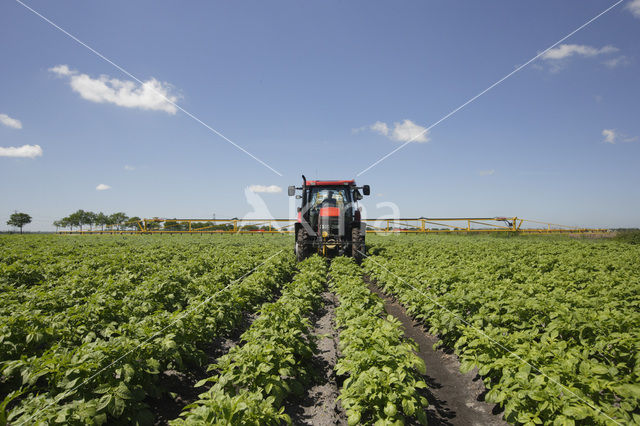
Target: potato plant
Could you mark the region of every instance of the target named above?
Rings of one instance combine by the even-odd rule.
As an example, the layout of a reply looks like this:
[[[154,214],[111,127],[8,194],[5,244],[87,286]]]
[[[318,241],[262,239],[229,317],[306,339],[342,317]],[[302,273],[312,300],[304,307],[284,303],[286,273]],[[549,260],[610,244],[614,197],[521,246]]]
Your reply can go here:
[[[202,381],[197,385],[214,384],[209,390],[201,395],[198,401],[186,407],[180,419],[173,421],[173,425],[190,424],[210,424],[277,425],[282,422],[291,423],[290,418],[284,413],[283,400],[292,395],[300,395],[311,381],[313,367],[311,363],[313,355],[317,352],[316,341],[317,336],[313,335],[308,316],[321,307],[322,292],[326,285],[326,264],[324,259],[314,256],[300,264],[300,271],[292,282],[285,286],[281,297],[275,302],[262,306],[260,315],[241,337],[242,345],[233,348],[209,368],[218,374]]]
[[[275,239],[273,244],[241,242],[225,239],[214,245],[195,239],[89,239],[58,240],[42,251],[50,251],[49,256],[34,252],[32,265],[20,260],[29,257],[29,247],[18,247],[23,257],[1,247],[0,264],[14,272],[0,277],[9,304],[0,311],[4,317],[0,334],[0,343],[10,354],[0,364],[0,388],[3,394],[2,414],[12,424],[33,424],[39,422],[67,424],[97,424],[114,421],[147,424],[154,420],[145,400],[169,391],[160,385],[159,374],[168,369],[185,371],[203,363],[206,358],[204,350],[212,339],[228,334],[240,324],[245,313],[254,311],[290,279],[294,270],[293,257]],[[147,256],[155,260],[148,270],[141,269],[135,258]],[[65,253],[66,257],[52,257],[53,253]],[[51,267],[58,259],[65,264]],[[79,240],[80,248],[69,244]],[[199,261],[188,260],[191,254]]]
[[[364,424],[389,425],[394,424],[404,424],[405,420],[414,419],[423,424],[427,423],[425,410],[429,403],[419,391],[428,387],[421,376],[426,370],[424,363],[416,354],[416,343],[404,337],[400,322],[392,316],[384,316],[384,303],[379,297],[371,292],[363,281],[361,269],[349,258],[337,258],[333,260],[330,272],[332,278],[330,285],[338,296],[340,305],[336,310],[336,322],[340,330],[339,334],[341,355],[336,366],[336,374],[346,377],[341,389],[339,399],[346,411],[349,425]]]
[[[371,251],[380,253],[365,260],[365,270],[385,291],[397,297],[413,317],[423,321],[447,344],[453,347],[460,358],[463,372],[477,368],[488,390],[486,400],[504,406],[504,417],[512,424],[640,424],[640,250],[637,246],[611,241],[575,241],[566,239],[520,238],[513,239],[450,237],[422,239],[408,237],[388,239]]]

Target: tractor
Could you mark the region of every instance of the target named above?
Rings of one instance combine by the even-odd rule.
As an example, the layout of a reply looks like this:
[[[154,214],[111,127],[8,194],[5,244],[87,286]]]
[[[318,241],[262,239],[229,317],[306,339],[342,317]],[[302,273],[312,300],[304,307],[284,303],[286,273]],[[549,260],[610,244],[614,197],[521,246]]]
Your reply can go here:
[[[368,184],[358,188],[354,180],[308,180],[302,175],[303,183],[302,187],[288,186],[288,196],[296,196],[296,190],[301,190],[301,194],[295,197],[301,200],[301,206],[297,208],[298,216],[295,226],[295,252],[298,262],[315,253],[328,257],[344,255],[353,257],[360,264],[366,250],[365,241],[366,228],[361,218],[361,212],[356,203],[371,192]]]

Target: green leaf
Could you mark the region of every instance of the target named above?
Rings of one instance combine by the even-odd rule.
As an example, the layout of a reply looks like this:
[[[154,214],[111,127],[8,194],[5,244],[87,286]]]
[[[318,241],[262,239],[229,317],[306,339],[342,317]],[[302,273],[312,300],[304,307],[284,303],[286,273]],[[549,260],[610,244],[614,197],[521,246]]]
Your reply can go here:
[[[463,361],[460,366],[460,372],[464,374],[465,374],[471,371],[475,367],[475,363],[473,361],[467,360],[468,361]]]
[[[640,399],[640,384],[634,383],[621,384],[623,385],[614,386],[613,389],[617,394],[625,398],[633,397]]]
[[[386,406],[385,404],[384,413],[389,417],[393,417],[396,415],[397,411],[395,404],[394,404],[391,402],[387,402]]]
[[[421,375],[425,375],[426,373],[426,366],[424,360],[421,358],[416,356],[414,361],[415,365],[416,368]]]
[[[566,416],[577,420],[581,420],[586,418],[589,414],[589,409],[585,406],[567,406],[563,409],[562,413]]]
[[[362,414],[358,411],[352,411],[349,413],[348,411],[348,417],[347,421],[349,426],[354,426],[360,423],[361,415]]]
[[[412,399],[404,399],[402,400],[402,404],[403,412],[408,416],[413,416],[413,415],[415,411],[415,405]]]
[[[608,374],[609,370],[607,367],[601,364],[592,364],[591,366],[591,370],[596,374],[603,375]]]

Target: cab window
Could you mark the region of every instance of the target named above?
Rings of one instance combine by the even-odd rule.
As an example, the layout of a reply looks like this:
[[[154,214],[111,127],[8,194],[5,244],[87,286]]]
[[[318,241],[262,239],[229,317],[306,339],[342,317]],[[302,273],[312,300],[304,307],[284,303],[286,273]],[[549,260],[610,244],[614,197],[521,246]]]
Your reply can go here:
[[[332,189],[322,188],[324,189],[312,188],[310,202],[311,208],[332,207],[344,208],[349,202],[348,191],[344,188]]]

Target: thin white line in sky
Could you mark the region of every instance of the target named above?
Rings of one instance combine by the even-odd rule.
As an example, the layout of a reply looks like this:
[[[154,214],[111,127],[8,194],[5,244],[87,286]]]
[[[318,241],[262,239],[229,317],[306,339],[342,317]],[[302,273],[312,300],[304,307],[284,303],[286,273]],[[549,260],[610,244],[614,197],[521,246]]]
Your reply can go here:
[[[251,153],[241,146],[231,140],[220,132],[204,122],[193,114],[175,103],[151,86],[147,86],[166,101],[200,124],[208,129],[232,145],[258,162],[279,176],[283,175],[268,164]],[[19,4],[39,17],[96,55],[139,83],[145,85],[142,81],[126,70],[88,45],[53,22],[20,0],[14,0]]]
[[[586,27],[624,1],[625,0],[619,0],[606,9],[547,48],[494,83],[456,108],[404,143],[359,172],[356,176],[360,176],[404,147],[459,111],[515,74],[556,46]]]

